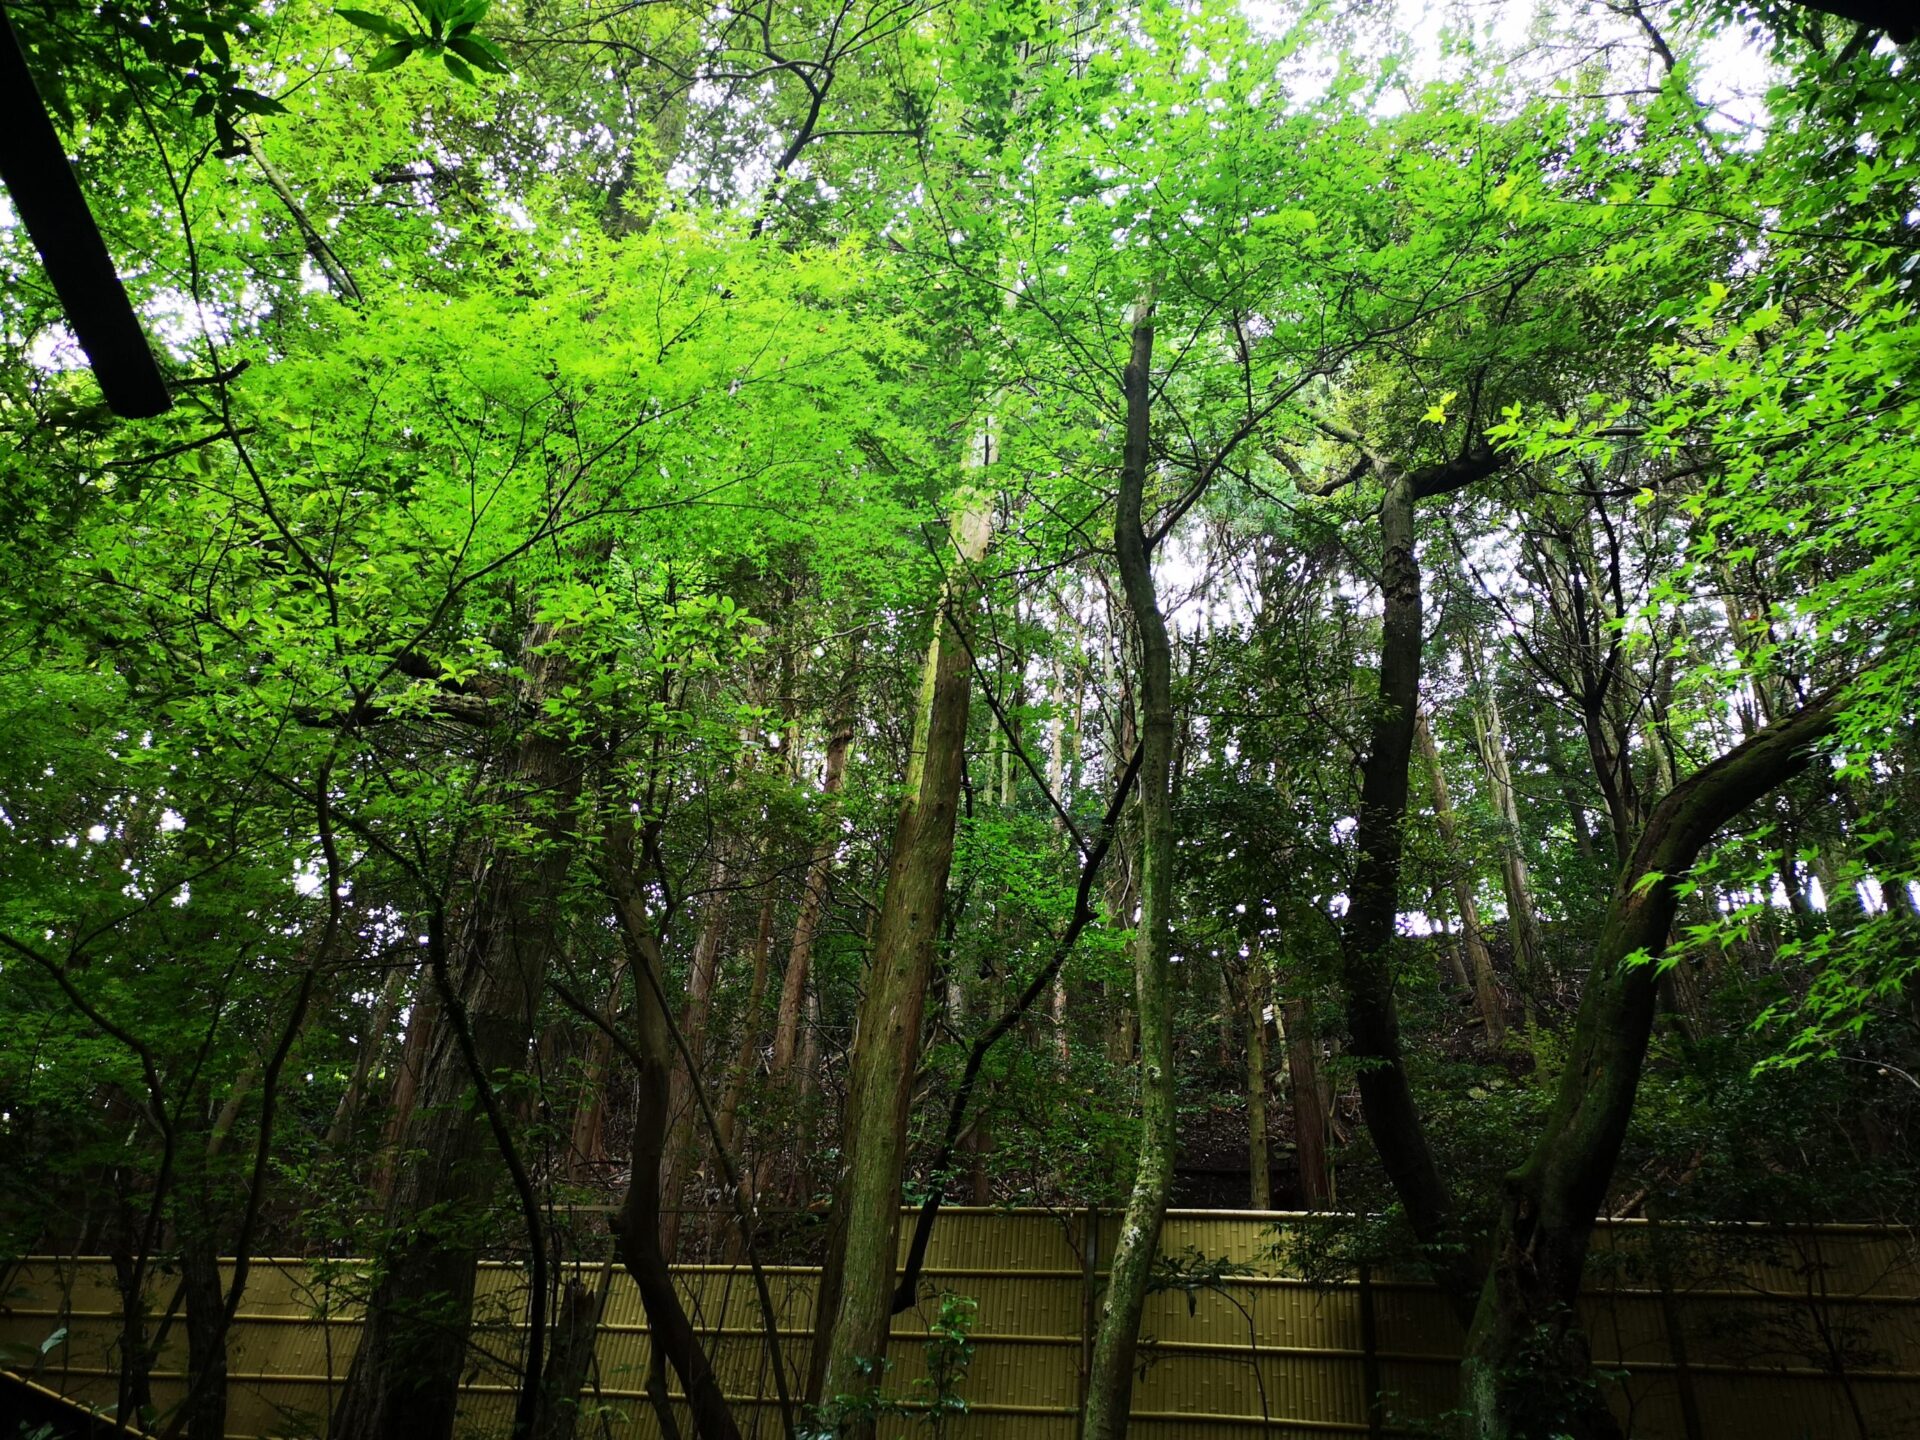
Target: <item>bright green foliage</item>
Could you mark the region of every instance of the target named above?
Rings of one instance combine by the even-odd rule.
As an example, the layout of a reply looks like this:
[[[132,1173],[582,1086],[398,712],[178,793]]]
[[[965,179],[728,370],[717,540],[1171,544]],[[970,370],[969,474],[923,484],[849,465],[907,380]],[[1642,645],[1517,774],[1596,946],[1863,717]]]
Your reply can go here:
[[[1423,760],[1412,768],[1391,968],[1411,1086],[1466,1226],[1484,1233],[1549,1112],[1616,873],[1662,794],[1819,692],[1844,692],[1838,727],[1810,769],[1752,804],[1691,874],[1642,879],[1681,897],[1644,1082],[1611,1197],[1682,1219],[1907,1217],[1916,1165],[1920,624],[1916,54],[1769,3],[1466,15],[1429,42],[1360,7],[881,3],[257,5],[8,9],[177,398],[168,416],[123,424],[105,414],[22,229],[0,213],[0,1186],[0,1253],[83,1240],[158,1268],[195,1233],[270,1247],[378,1248],[394,1127],[440,999],[423,939],[438,924],[457,942],[500,876],[552,875],[554,961],[526,1008],[526,1063],[488,1080],[540,1202],[619,1203],[631,1117],[628,1059],[582,1012],[630,1028],[635,1012],[609,871],[630,863],[661,947],[665,997],[739,1160],[765,1259],[817,1260],[839,1158],[839,1115],[943,570],[944,501],[963,481],[991,497],[997,540],[978,572],[966,781],[912,1116],[905,1197],[1113,1205],[1128,1192],[1139,1096],[1129,950],[1143,873],[1138,809],[1118,807],[1103,868],[1082,877],[1139,737],[1140,651],[1112,551],[1131,307],[1158,304],[1144,520],[1174,655],[1172,1006],[1183,1200],[1244,1204],[1248,984],[1313,1027],[1301,1054],[1265,1031],[1279,1201],[1295,1203],[1298,1086],[1324,1087],[1337,1203],[1364,1212],[1314,1264],[1410,1253],[1357,1103],[1338,960],[1379,678],[1383,476],[1485,464],[1489,474],[1423,496],[1415,530],[1425,609],[1421,697],[1454,813],[1442,828]],[[923,1417],[934,1430],[964,1412],[971,1302],[944,1296]],[[1057,957],[1086,902],[1058,975],[981,1060],[956,1152],[935,1171],[973,1047]],[[723,1209],[728,1189],[680,1075],[686,1186],[666,1208]],[[1485,945],[1508,1040],[1489,1053],[1465,974],[1467,928]],[[553,1253],[600,1258],[605,1236],[547,1211]],[[679,1255],[739,1254],[726,1224],[684,1220]],[[1154,1282],[1193,1296],[1227,1272],[1194,1255]],[[527,1252],[517,1214],[475,1221],[495,1254]],[[547,743],[566,784],[532,782],[515,758]],[[891,1392],[835,1418],[848,1426],[900,1418]],[[820,789],[837,736],[845,788]]]

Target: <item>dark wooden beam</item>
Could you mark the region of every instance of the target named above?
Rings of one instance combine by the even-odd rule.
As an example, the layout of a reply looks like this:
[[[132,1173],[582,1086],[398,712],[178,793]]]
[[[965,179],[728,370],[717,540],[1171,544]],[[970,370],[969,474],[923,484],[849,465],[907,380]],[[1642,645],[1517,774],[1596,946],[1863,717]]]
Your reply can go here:
[[[0,136],[0,177],[44,264],[48,276],[112,412],[127,418],[146,418],[170,408],[170,394],[34,82],[4,6],[0,7]]]

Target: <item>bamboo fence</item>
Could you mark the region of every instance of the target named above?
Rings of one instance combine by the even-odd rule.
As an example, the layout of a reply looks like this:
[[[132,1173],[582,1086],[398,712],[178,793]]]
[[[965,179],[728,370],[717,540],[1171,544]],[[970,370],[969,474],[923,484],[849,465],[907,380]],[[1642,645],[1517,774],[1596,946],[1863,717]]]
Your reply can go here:
[[[1902,1440],[1920,1436],[1920,1241],[1904,1232],[1855,1225],[1670,1227],[1612,1221],[1598,1232],[1583,1316],[1605,1384],[1631,1436],[1660,1440]],[[1451,1435],[1460,1334],[1433,1287],[1408,1276],[1370,1273],[1313,1282],[1287,1269],[1283,1239],[1313,1217],[1259,1212],[1172,1211],[1162,1247],[1202,1281],[1154,1294],[1145,1314],[1132,1434],[1138,1440],[1302,1440],[1323,1436]],[[901,1404],[878,1425],[882,1440],[924,1436],[1071,1440],[1115,1217],[1090,1211],[955,1208],[943,1211],[929,1253],[920,1307],[897,1318],[886,1390]],[[363,1262],[305,1258],[256,1261],[229,1343],[231,1435],[319,1438],[358,1338]],[[100,1258],[38,1256],[0,1271],[0,1340],[36,1380],[83,1402],[106,1407],[116,1392],[120,1301],[111,1264]],[[677,1276],[747,1435],[774,1440],[782,1431],[752,1276],[742,1265],[687,1265]],[[585,1265],[577,1273],[606,1294],[599,1338],[578,1424],[579,1440],[654,1440],[661,1432],[646,1395],[649,1334],[635,1288],[614,1266]],[[526,1293],[519,1267],[483,1263],[459,1434],[487,1438],[507,1434]],[[970,1363],[954,1392],[967,1410],[935,1417],[926,1408],[925,1347],[942,1291],[977,1302]],[[774,1266],[769,1273],[787,1372],[804,1375],[817,1271]],[[162,1413],[184,1395],[184,1337],[176,1320],[152,1370],[154,1400]],[[150,1301],[157,1325],[171,1303],[176,1281],[157,1275]]]

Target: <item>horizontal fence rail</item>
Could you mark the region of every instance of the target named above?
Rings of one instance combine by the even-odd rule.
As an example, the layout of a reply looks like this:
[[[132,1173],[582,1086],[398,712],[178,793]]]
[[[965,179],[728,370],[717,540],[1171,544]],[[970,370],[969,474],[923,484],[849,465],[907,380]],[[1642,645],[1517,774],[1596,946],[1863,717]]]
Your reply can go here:
[[[1899,1440],[1920,1436],[1920,1245],[1908,1233],[1868,1227],[1658,1226],[1605,1222],[1596,1237],[1583,1313],[1599,1371],[1632,1437],[1687,1440],[1681,1399],[1690,1394],[1708,1440]],[[1374,1273],[1312,1281],[1286,1268],[1287,1242],[1315,1217],[1263,1212],[1171,1211],[1162,1241],[1169,1285],[1148,1300],[1131,1434],[1141,1440],[1449,1434],[1461,1335],[1436,1290],[1415,1276]],[[1067,1440],[1075,1433],[1100,1285],[1118,1221],[1104,1212],[946,1208],[926,1260],[921,1306],[896,1318],[886,1390],[901,1406],[879,1426],[883,1440],[927,1435],[924,1350],[944,1292],[976,1301],[971,1360],[955,1392],[967,1409],[942,1421],[940,1436]],[[320,1437],[358,1341],[366,1264],[353,1259],[257,1259],[229,1340],[230,1431],[234,1436]],[[117,1391],[121,1297],[106,1259],[34,1256],[0,1271],[0,1341],[8,1367],[81,1402],[110,1407]],[[654,1440],[660,1430],[646,1397],[650,1335],[636,1289],[616,1266],[595,1263],[566,1269],[606,1297],[577,1434],[584,1440]],[[745,1266],[683,1265],[675,1275],[747,1434],[771,1440],[781,1433],[758,1304]],[[508,1433],[527,1295],[518,1266],[482,1263],[459,1434],[480,1438]],[[778,1266],[767,1269],[788,1374],[805,1373],[818,1271]],[[162,1413],[185,1395],[183,1326],[172,1321],[152,1372],[153,1398]],[[156,1327],[174,1306],[176,1280],[157,1275],[147,1302]]]

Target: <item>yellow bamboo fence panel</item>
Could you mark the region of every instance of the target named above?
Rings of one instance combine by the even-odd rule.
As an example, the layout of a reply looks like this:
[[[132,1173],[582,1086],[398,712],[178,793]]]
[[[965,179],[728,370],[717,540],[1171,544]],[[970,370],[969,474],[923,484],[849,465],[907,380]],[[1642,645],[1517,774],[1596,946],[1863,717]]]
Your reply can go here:
[[[1583,1316],[1616,1410],[1638,1440],[1686,1440],[1682,1398],[1690,1392],[1707,1440],[1903,1440],[1920,1437],[1920,1242],[1906,1233],[1868,1227],[1666,1226],[1614,1221],[1597,1234]],[[1247,1267],[1210,1286],[1153,1295],[1145,1312],[1132,1435],[1141,1440],[1307,1440],[1311,1437],[1448,1435],[1461,1335],[1433,1288],[1411,1275],[1371,1274],[1323,1284],[1289,1274],[1275,1257],[1276,1237],[1314,1217],[1250,1212],[1174,1211],[1167,1222],[1163,1251]],[[1067,1440],[1074,1435],[1098,1286],[1116,1219],[1091,1212],[957,1208],[943,1211],[928,1256],[923,1293],[970,1296],[977,1304],[971,1365],[957,1392],[969,1409],[934,1428],[908,1408],[881,1421],[881,1440],[934,1435],[959,1440]],[[230,1433],[238,1437],[319,1437],[358,1340],[363,1262],[313,1259],[256,1260],[230,1339]],[[0,1343],[20,1357],[19,1371],[86,1404],[109,1408],[117,1391],[120,1296],[106,1259],[40,1256],[0,1270]],[[736,1265],[679,1266],[678,1282],[748,1435],[774,1440],[780,1433],[773,1379],[750,1272]],[[582,1440],[655,1440],[660,1430],[646,1398],[650,1337],[636,1289],[616,1267],[579,1266],[582,1280],[607,1286],[603,1320],[577,1432]],[[508,1433],[526,1298],[522,1271],[491,1262],[481,1267],[459,1434],[487,1440]],[[768,1271],[791,1386],[805,1373],[817,1272],[800,1266]],[[897,1319],[887,1392],[909,1403],[923,1393],[924,1348],[936,1298]],[[177,1317],[169,1326],[151,1375],[154,1400],[162,1414],[184,1396],[185,1338]],[[175,1303],[176,1280],[156,1274],[147,1299],[156,1325]]]

